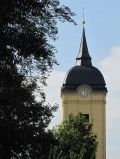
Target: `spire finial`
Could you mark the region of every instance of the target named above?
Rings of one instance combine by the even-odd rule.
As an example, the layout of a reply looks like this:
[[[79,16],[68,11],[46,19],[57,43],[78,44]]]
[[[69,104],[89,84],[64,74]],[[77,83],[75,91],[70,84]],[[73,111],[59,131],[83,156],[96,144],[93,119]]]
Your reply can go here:
[[[85,22],[84,17],[84,7],[83,10],[83,22],[82,20],[83,28],[83,32],[80,46],[79,53],[76,59],[76,65],[78,65],[88,67],[92,66],[91,57],[89,54],[88,47],[87,48],[87,43],[85,34],[85,30],[84,26]]]
[[[82,21],[83,27],[86,22],[85,19],[84,11],[85,9],[83,7],[83,20]]]

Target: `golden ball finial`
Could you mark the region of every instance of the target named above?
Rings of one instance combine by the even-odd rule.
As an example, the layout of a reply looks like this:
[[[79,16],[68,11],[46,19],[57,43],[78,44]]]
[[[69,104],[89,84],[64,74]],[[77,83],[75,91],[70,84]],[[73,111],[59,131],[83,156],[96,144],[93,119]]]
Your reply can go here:
[[[83,26],[86,22],[85,20],[82,20],[82,21]]]
[[[84,25],[86,23],[84,13],[84,7],[83,10],[83,17],[82,24]]]

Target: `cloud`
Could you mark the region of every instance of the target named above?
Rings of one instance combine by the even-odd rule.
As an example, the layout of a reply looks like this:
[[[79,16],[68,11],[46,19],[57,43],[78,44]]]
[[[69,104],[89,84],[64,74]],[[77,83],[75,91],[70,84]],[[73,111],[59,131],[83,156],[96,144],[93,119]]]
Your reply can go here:
[[[120,111],[120,47],[115,47],[113,48],[112,48],[109,56],[100,61],[100,69],[103,74],[104,75],[108,90],[107,99],[107,144],[107,159],[119,158],[117,157],[120,156]],[[52,104],[57,103],[59,104],[59,109],[57,113],[55,113],[55,116],[51,123],[50,127],[59,123],[62,121],[62,107],[60,93],[61,87],[66,73],[64,72],[56,71],[54,70],[48,80],[48,87],[46,87],[47,100]]]
[[[119,125],[120,121],[120,47],[115,47],[111,49],[111,55],[104,59],[100,62],[101,66],[101,70],[105,78],[107,85],[108,90],[107,101],[107,136],[107,144],[112,147],[119,147],[120,149],[120,123]]]
[[[113,148],[109,147],[107,149],[107,159],[118,159],[120,155],[120,148],[116,147]]]
[[[50,125],[50,128],[54,126],[59,124],[62,120],[62,109],[61,94],[61,89],[65,75],[67,73],[60,71],[58,71],[54,70],[50,75],[50,76],[47,81],[48,86],[45,89],[46,94],[47,98],[47,102],[48,102],[53,105],[56,103],[60,105],[59,106],[58,111],[54,114],[55,116],[52,121]]]

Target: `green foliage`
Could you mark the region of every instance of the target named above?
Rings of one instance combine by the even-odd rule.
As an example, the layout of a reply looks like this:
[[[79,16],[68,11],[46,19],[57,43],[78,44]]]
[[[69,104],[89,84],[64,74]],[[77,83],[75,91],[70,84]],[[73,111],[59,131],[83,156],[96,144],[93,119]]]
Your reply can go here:
[[[51,71],[53,64],[56,63],[55,56],[56,51],[52,43],[56,40],[57,32],[58,32],[57,23],[58,20],[63,21],[74,22],[71,17],[74,15],[67,6],[61,6],[59,0],[0,0],[0,157],[3,159],[47,159],[48,157],[50,146],[54,144],[55,142],[54,138],[51,132],[47,130],[47,128],[52,117],[52,113],[56,108],[54,105],[53,107],[46,103],[45,95],[41,88],[37,86],[37,80],[35,76],[39,70],[39,78],[40,86],[44,85],[48,72]],[[34,93],[36,90],[38,91],[40,100],[41,101],[37,102]],[[49,43],[50,39],[52,42]]]
[[[96,151],[97,147],[96,137],[92,132],[92,124],[88,123],[85,118],[82,114],[75,115],[77,116],[70,115],[68,120],[63,121],[63,123],[59,125],[57,130],[54,130],[55,138],[57,139],[58,143],[55,147],[53,147],[51,151],[53,151],[53,156],[57,156],[59,155],[58,159],[95,159],[96,155]],[[49,159],[53,159],[56,157],[52,157]]]
[[[74,15],[69,8],[65,6],[61,6],[59,0],[5,0],[1,0],[0,3],[0,36],[1,34],[0,41],[0,50],[4,53],[7,46],[11,49],[13,55],[12,60],[14,60],[14,63],[18,64],[21,69],[24,73],[31,73],[37,69],[39,69],[39,70],[41,74],[45,73],[52,67],[54,63],[56,63],[55,57],[55,53],[56,51],[53,45],[53,44],[52,40],[56,40],[57,32],[58,34],[57,22],[58,20],[63,21],[74,22],[71,17]]]
[[[25,81],[25,77],[22,75],[18,74],[16,69],[14,68],[16,67],[8,68],[1,67],[0,70],[0,76],[1,74],[0,81],[0,135],[0,152],[2,159],[18,158],[21,159],[26,158],[24,159],[31,158],[39,158],[41,157],[46,159],[46,158],[48,154],[50,145],[55,143],[52,133],[46,130],[50,121],[52,116],[52,112],[54,111],[55,107],[51,107],[50,105],[45,105],[44,100],[39,101],[38,103],[35,99],[35,97],[32,93],[36,88],[37,87],[36,82],[31,81],[33,82],[29,84],[28,85]],[[41,93],[40,95],[42,99],[44,98]]]

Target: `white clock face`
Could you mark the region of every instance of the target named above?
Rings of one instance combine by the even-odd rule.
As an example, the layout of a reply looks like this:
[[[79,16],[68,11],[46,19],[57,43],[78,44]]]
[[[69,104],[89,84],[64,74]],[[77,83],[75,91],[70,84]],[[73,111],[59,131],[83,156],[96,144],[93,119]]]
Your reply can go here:
[[[84,96],[84,98],[88,96],[88,91],[86,90],[82,90],[80,93],[83,98]]]

